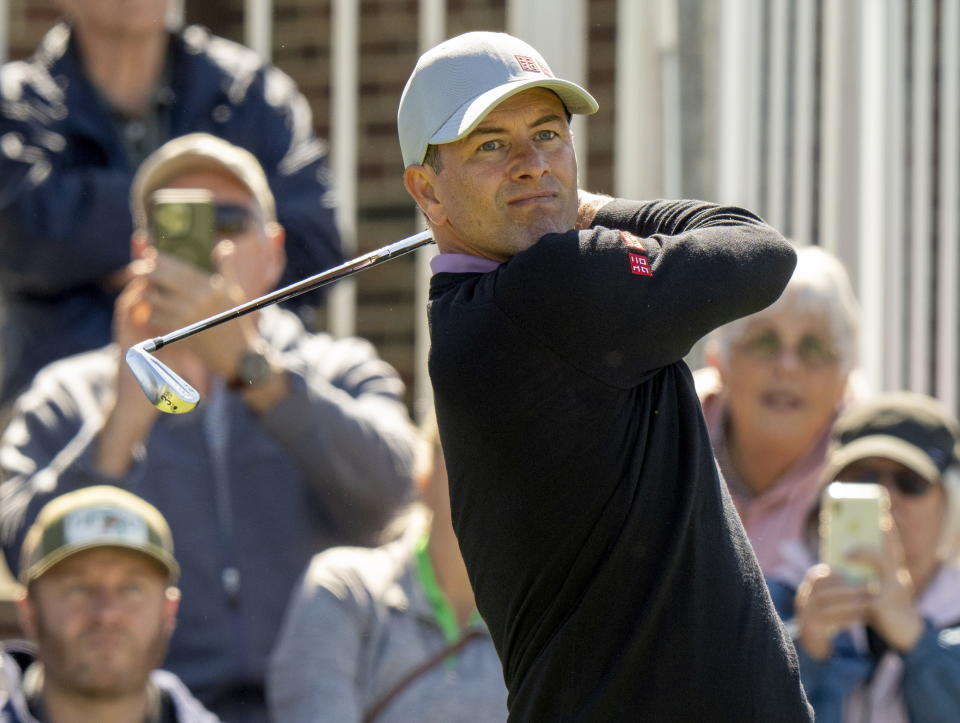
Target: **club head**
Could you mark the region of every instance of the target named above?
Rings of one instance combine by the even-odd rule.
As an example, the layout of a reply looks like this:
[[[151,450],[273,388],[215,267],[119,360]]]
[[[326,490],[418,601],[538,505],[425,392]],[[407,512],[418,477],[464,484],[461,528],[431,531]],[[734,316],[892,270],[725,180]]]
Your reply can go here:
[[[200,398],[198,392],[165,365],[147,352],[143,346],[149,342],[142,342],[128,349],[125,356],[127,365],[131,370],[149,401],[160,411],[173,414],[180,414],[192,411],[197,406]]]

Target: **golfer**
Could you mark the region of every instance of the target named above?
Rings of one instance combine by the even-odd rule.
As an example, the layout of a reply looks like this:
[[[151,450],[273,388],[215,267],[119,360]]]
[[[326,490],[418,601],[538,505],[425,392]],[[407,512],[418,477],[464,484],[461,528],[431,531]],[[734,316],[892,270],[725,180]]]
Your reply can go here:
[[[453,521],[476,596],[503,665],[512,721],[810,721],[812,716],[800,684],[793,645],[776,616],[741,524],[719,477],[685,355],[699,338],[721,324],[764,308],[778,297],[794,269],[795,253],[780,235],[748,211],[693,201],[630,202],[577,193],[577,164],[568,117],[597,111],[597,103],[583,88],[555,77],[537,50],[509,35],[476,31],[449,40],[423,54],[408,81],[397,114],[407,188],[428,220],[441,252],[432,262],[430,370],[450,480]]]

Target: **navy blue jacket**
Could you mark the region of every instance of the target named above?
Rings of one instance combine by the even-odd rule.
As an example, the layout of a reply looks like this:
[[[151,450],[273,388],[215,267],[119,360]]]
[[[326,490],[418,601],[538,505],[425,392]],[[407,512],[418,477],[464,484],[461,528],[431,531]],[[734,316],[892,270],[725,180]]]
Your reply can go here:
[[[68,24],[59,24],[50,30],[30,59],[8,63],[0,71],[0,280],[7,316],[0,344],[4,357],[0,401],[9,400],[44,363],[109,343],[114,295],[103,286],[103,279],[129,262],[132,225],[128,193],[134,172],[107,104],[86,77],[79,51]],[[212,133],[251,151],[262,163],[276,197],[279,220],[287,230],[287,266],[282,285],[340,263],[341,253],[335,222],[325,144],[314,135],[310,107],[291,79],[276,68],[264,66],[254,52],[194,25],[170,36],[169,137],[200,131]]]

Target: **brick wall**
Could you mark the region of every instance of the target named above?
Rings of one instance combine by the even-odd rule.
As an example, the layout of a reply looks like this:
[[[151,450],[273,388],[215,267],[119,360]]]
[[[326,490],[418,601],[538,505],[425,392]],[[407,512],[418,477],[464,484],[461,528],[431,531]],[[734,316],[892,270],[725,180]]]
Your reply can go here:
[[[417,57],[417,0],[360,0],[360,106],[358,116],[358,243],[361,253],[414,232],[419,222],[401,181],[401,160],[396,135],[396,107],[407,76]],[[293,77],[311,104],[318,134],[329,138],[331,0],[274,0],[273,62]],[[411,255],[358,275],[358,333],[376,344],[382,355],[399,370],[409,386],[413,377],[414,301],[414,261]],[[588,185],[595,191],[612,191],[614,58],[616,0],[589,0],[589,70],[587,86],[600,102],[601,111],[589,121]],[[28,55],[44,31],[59,17],[53,0],[11,0],[11,57]],[[449,0],[447,21],[449,36],[476,29],[505,30],[506,0]],[[218,34],[240,42],[243,37],[243,0],[186,0],[186,21],[202,23]]]

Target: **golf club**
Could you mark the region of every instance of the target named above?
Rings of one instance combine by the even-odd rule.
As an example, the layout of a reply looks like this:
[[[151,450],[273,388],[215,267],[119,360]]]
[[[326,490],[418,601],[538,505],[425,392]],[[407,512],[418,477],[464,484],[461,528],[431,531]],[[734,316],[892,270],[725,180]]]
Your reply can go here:
[[[423,231],[375,250],[327,270],[242,304],[159,337],[145,340],[129,348],[126,354],[126,362],[150,402],[162,412],[181,414],[193,410],[199,402],[199,393],[164,364],[149,354],[167,345],[259,309],[297,296],[402,255],[433,242],[431,231]]]

